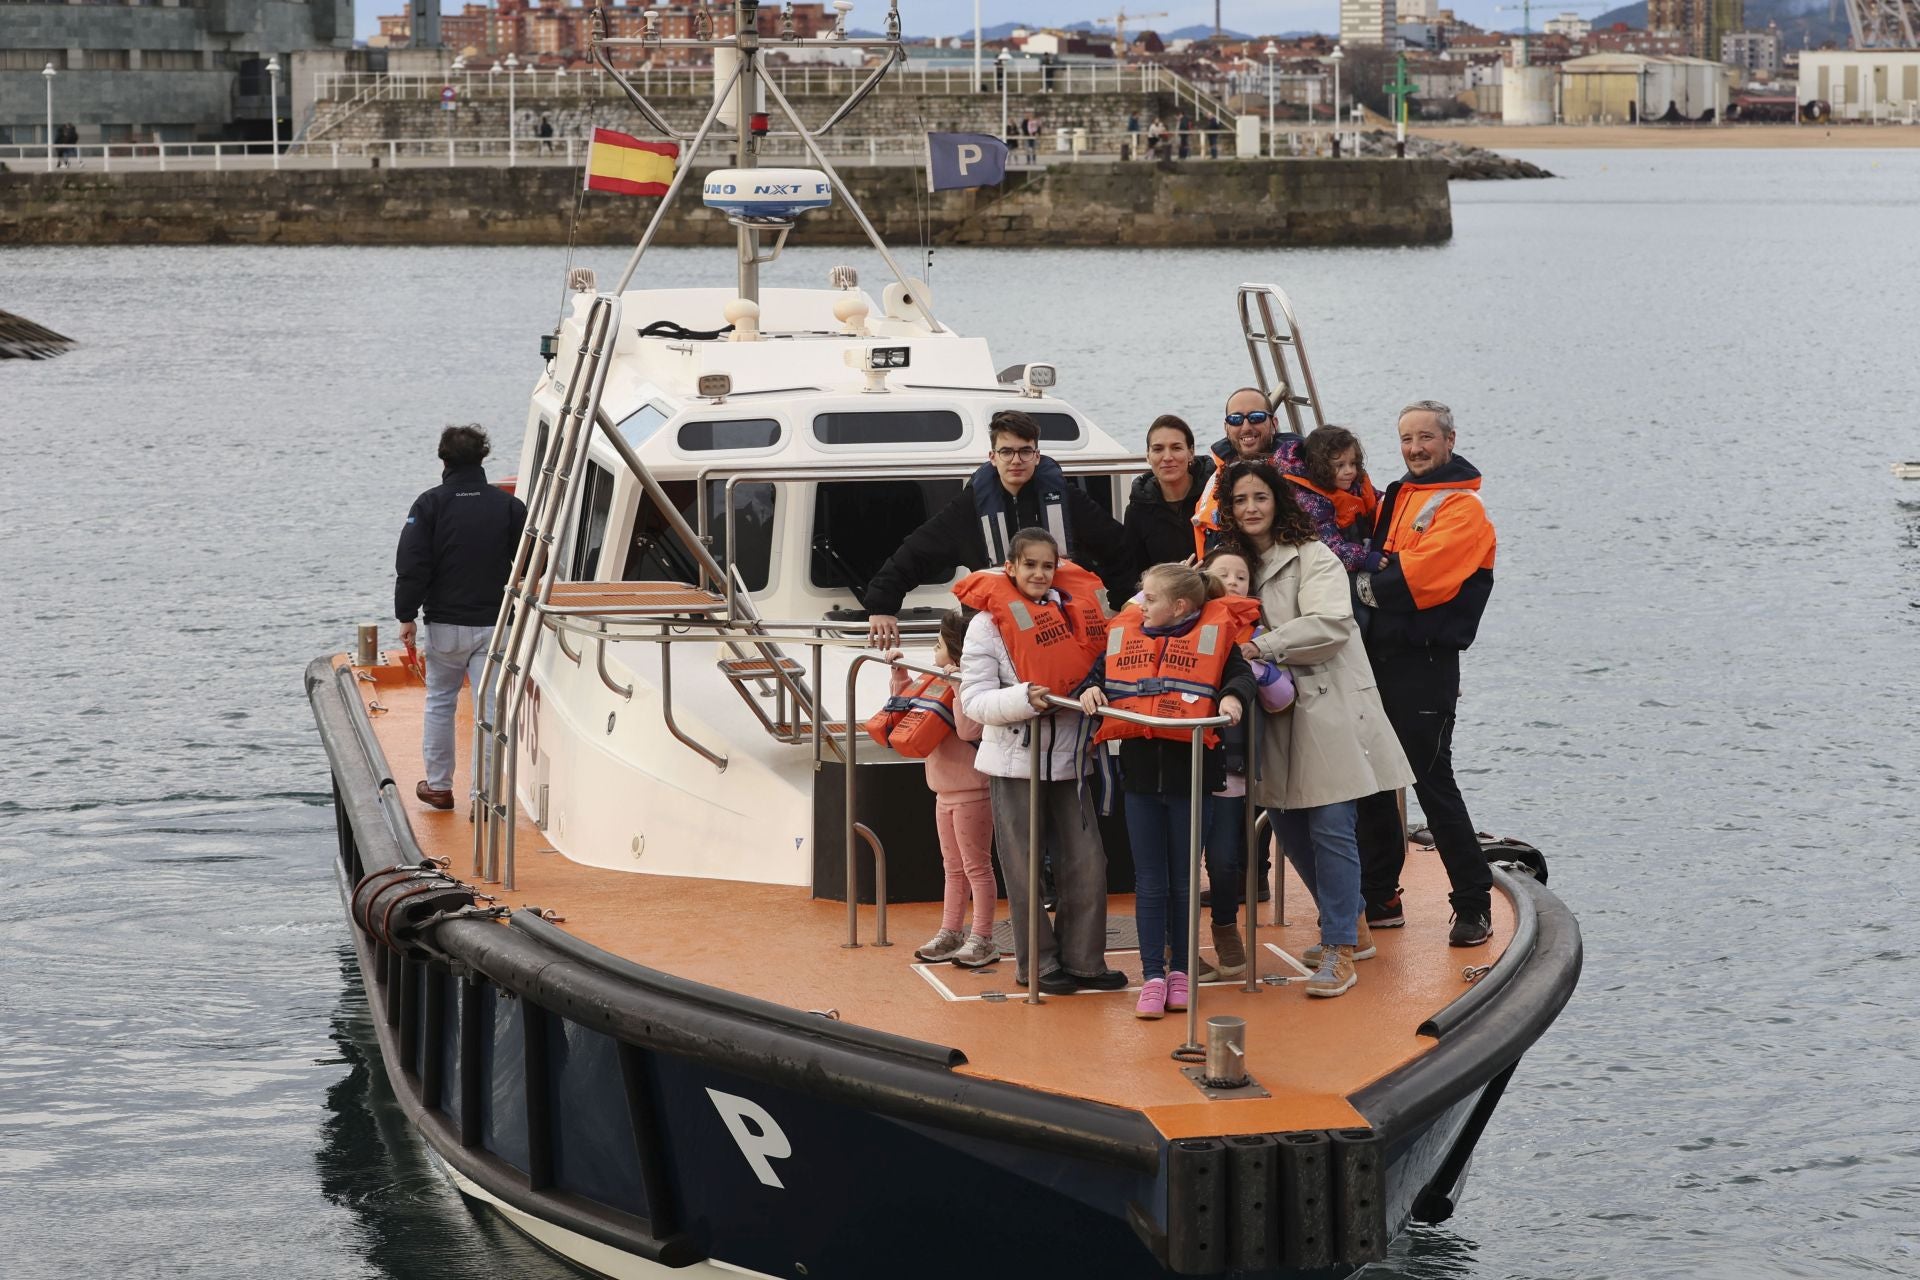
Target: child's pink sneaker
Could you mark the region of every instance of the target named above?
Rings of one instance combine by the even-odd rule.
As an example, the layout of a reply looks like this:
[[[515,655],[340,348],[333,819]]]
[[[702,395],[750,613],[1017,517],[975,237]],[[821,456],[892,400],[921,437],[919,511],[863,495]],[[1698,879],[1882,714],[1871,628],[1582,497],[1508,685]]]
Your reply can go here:
[[[1167,980],[1159,978],[1145,980],[1136,1003],[1135,1016],[1142,1019],[1158,1019],[1163,1017],[1166,1011],[1168,987]]]
[[[1166,983],[1165,1009],[1172,1011],[1184,1011],[1188,1008],[1189,998],[1189,978],[1185,972],[1176,971],[1169,973]]]

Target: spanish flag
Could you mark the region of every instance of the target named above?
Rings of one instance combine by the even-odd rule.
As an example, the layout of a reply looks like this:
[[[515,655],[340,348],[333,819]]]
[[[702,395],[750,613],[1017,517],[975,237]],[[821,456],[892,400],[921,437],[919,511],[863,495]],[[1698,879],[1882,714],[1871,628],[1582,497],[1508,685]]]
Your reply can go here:
[[[590,143],[586,166],[585,189],[641,196],[664,196],[675,172],[679,146],[671,142],[647,142],[610,129],[595,128]]]

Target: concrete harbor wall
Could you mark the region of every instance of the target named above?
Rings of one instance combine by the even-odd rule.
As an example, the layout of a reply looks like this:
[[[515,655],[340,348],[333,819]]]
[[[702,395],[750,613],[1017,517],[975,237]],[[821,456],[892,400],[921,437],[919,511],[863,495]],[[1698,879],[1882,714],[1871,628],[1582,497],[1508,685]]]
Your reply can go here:
[[[1180,163],[1084,162],[1010,173],[1003,187],[926,194],[917,167],[885,164],[840,169],[870,217],[892,245],[918,243],[924,225],[934,243],[1022,246],[1406,245],[1444,242],[1452,233],[1445,161],[1279,159]],[[565,244],[581,178],[571,168],[474,166],[340,170],[0,173],[0,244]],[[653,200],[588,193],[579,203],[579,243],[632,243],[655,207]],[[731,228],[697,199],[698,170],[662,227],[660,244],[731,244]],[[861,232],[843,204],[808,217],[797,235],[803,244],[860,244]]]

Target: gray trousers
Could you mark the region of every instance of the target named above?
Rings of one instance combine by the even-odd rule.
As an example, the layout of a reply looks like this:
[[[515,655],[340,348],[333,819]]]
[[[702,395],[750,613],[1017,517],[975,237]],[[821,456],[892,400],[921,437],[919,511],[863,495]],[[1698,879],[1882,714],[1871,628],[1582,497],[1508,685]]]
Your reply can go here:
[[[1107,863],[1091,795],[1082,802],[1077,780],[1039,783],[1043,850],[1051,846],[1057,898],[1056,921],[1050,921],[1043,909],[1039,915],[1037,971],[1042,976],[1061,967],[1078,976],[1093,977],[1106,971]],[[1028,780],[994,777],[990,780],[996,850],[1007,889],[1019,982],[1025,983],[1030,972],[1028,950],[1030,887],[1028,883]]]

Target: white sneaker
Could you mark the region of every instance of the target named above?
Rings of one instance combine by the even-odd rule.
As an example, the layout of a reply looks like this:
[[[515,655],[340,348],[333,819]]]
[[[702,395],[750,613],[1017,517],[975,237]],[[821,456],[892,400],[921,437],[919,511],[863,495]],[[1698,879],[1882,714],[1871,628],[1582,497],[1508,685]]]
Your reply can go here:
[[[958,930],[942,929],[931,939],[914,952],[916,959],[929,963],[946,962],[961,950],[966,940]]]

